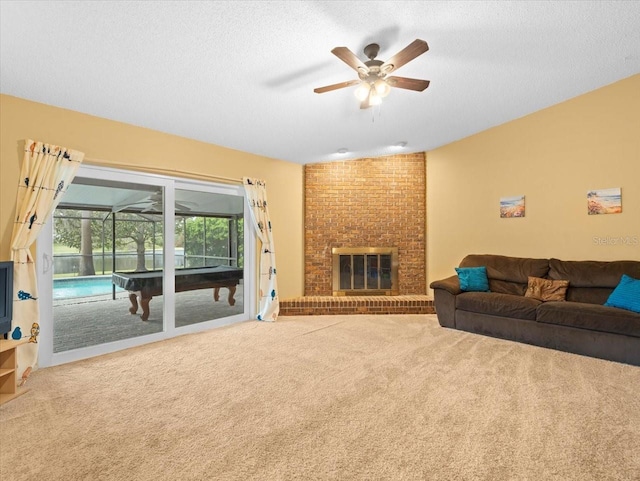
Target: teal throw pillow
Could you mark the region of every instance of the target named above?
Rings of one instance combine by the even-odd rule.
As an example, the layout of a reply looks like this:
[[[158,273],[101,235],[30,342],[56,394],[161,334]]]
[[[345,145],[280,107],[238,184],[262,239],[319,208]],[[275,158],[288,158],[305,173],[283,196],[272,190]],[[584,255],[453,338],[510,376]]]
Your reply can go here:
[[[486,267],[477,267],[455,268],[456,272],[457,272],[460,284],[460,289],[463,291],[476,291],[489,292],[489,284],[486,271]]]
[[[640,313],[640,279],[635,279],[629,276],[623,274],[619,283],[607,300],[604,305],[629,310],[635,312]]]

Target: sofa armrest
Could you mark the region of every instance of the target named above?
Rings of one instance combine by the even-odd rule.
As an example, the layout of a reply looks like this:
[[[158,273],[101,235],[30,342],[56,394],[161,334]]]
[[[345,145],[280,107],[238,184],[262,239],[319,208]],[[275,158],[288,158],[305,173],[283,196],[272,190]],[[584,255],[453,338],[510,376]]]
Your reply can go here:
[[[442,289],[448,292],[453,295],[457,295],[463,292],[460,288],[459,279],[457,275],[454,275],[445,279],[434,281],[430,284],[430,288],[435,290],[438,289]]]
[[[455,296],[463,292],[460,288],[458,275],[455,275],[448,278],[432,282],[430,286],[434,291],[434,304],[439,323],[442,327],[455,328]]]
[[[456,327],[455,318],[455,314],[456,310],[455,305],[456,296],[443,289],[434,289],[434,305],[439,323],[442,327],[454,328]]]

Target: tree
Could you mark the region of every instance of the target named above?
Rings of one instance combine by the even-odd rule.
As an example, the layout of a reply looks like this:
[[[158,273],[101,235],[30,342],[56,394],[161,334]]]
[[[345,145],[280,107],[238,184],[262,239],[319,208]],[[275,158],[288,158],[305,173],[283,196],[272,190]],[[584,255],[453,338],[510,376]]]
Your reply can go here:
[[[79,250],[80,258],[79,263],[77,267],[78,271],[78,275],[83,276],[95,275],[95,269],[93,259],[93,250],[94,238],[100,238],[101,226],[98,218],[94,217],[95,212],[89,211],[65,210],[57,211],[54,227],[54,242]]]
[[[80,262],[77,268],[80,275],[95,275],[93,253],[94,249],[112,251],[112,216],[115,216],[115,247],[120,251],[136,251],[136,271],[146,271],[146,249],[163,245],[163,231],[162,214],[157,214],[93,211],[83,211],[63,209],[57,209],[55,215],[54,242],[77,249],[80,254]],[[237,267],[243,267],[243,219],[239,218],[236,223],[230,218],[193,216],[188,217],[176,217],[175,231],[176,247],[184,247],[185,256],[191,259],[185,267],[209,266],[227,262],[214,258],[229,258],[232,254],[231,242],[237,242],[238,258]],[[229,229],[237,228],[237,238]],[[120,266],[113,266],[113,270],[124,268]],[[108,263],[105,269],[109,269]]]
[[[231,256],[229,243],[230,231],[230,219],[226,218],[198,217],[186,217],[184,225],[184,231],[180,229],[181,234],[183,235],[185,256],[192,256],[188,267],[194,267],[205,266],[220,264],[221,260],[211,259],[217,257],[226,258]]]
[[[55,214],[54,231],[54,243],[70,247],[78,250],[80,254],[80,262],[78,268],[79,275],[95,275],[95,270],[93,262],[93,249],[101,249],[112,250],[112,225],[110,216],[115,215],[116,219],[116,249],[136,249],[136,270],[146,270],[145,260],[146,248],[155,244],[162,246],[162,224],[158,216],[141,214],[125,213],[112,213],[101,211],[84,211],[65,209],[57,209]]]
[[[136,263],[136,271],[146,271],[146,248],[148,244],[162,246],[162,218],[154,215],[119,213],[116,217],[116,245],[120,247],[127,247],[127,240],[135,244],[137,260]]]
[[[79,276],[88,276],[95,275],[95,269],[93,259],[92,224],[91,212],[86,211],[82,211],[81,216],[80,243],[80,253]]]

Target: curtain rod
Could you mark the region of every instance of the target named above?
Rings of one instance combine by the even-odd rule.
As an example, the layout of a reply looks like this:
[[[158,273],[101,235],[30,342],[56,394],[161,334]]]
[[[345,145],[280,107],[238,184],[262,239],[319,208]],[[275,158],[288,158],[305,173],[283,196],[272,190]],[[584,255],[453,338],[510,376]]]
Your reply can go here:
[[[243,180],[239,178],[235,178],[198,173],[179,169],[167,169],[152,167],[154,168],[142,166],[90,158],[85,157],[83,163],[103,167],[115,167],[150,173],[175,175],[179,175],[199,180],[211,180],[235,184],[243,184]]]

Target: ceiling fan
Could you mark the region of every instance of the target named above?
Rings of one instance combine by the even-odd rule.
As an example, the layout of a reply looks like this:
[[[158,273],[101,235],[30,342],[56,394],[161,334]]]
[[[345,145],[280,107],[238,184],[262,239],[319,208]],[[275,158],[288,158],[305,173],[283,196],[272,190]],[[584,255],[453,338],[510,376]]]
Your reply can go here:
[[[140,200],[132,202],[126,202],[113,207],[112,212],[118,212],[127,209],[140,209],[140,212],[145,213],[155,213],[163,211],[163,200],[161,192],[156,192]],[[192,202],[184,201],[175,201],[175,211],[190,212],[196,204]]]
[[[354,95],[361,101],[360,109],[365,109],[381,103],[381,99],[387,95],[392,87],[418,91],[424,91],[429,85],[429,81],[425,80],[387,75],[424,53],[430,49],[424,40],[417,39],[385,62],[376,59],[380,48],[378,44],[373,43],[368,45],[364,48],[364,53],[369,60],[363,62],[350,50],[346,47],[336,47],[331,52],[358,72],[359,79],[344,82],[313,89],[317,93],[322,93],[347,87],[354,85],[358,85]]]

